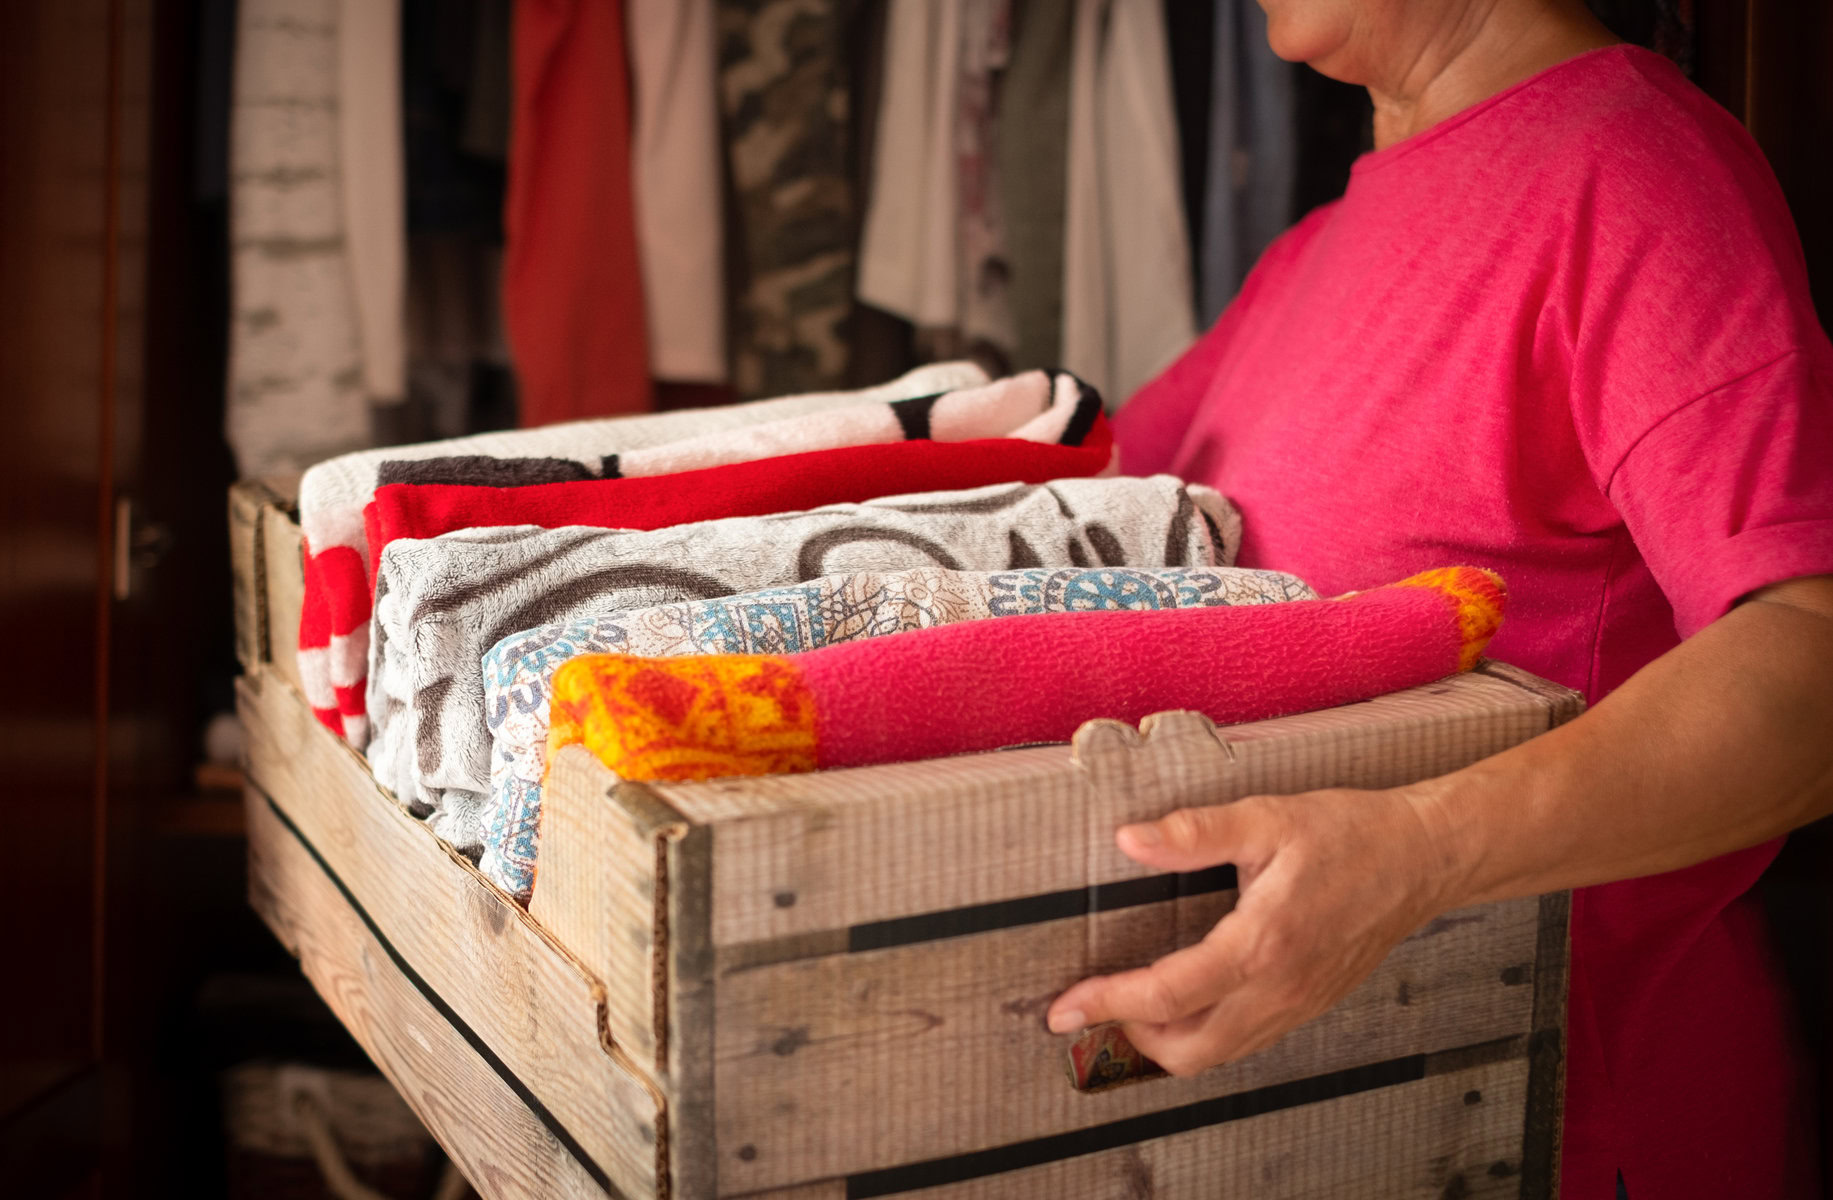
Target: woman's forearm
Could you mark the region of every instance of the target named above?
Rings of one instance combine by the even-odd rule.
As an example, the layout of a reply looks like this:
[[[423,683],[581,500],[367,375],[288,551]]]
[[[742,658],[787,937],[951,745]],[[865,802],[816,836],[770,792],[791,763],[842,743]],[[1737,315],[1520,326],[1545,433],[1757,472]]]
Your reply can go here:
[[[1638,673],[1596,708],[1558,730],[1411,791],[1443,854],[1450,905],[1461,905],[1664,872],[1764,841],[1833,812],[1833,577],[1814,577],[1768,588]]]

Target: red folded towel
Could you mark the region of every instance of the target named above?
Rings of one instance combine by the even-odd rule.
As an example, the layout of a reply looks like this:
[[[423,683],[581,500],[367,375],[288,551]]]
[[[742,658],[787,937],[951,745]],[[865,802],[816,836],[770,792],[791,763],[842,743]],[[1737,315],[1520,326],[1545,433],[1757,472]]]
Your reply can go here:
[[[938,757],[1025,743],[1066,741],[1088,719],[1113,718],[1136,723],[1154,712],[1181,709],[1203,712],[1219,723],[1238,723],[1355,702],[1471,669],[1501,621],[1506,593],[1499,577],[1477,568],[1449,568],[1341,599],[1256,606],[1021,616],[918,630],[786,656],[581,656],[560,667],[553,683],[549,762],[563,745],[580,742],[623,778],[675,780],[799,771]]]
[[[767,515],[913,493],[961,490],[1001,483],[1039,483],[1101,474],[1112,462],[1113,440],[1105,417],[1098,417],[1081,445],[1071,446],[1014,439],[988,439],[960,442],[912,441],[828,449],[658,476],[586,480],[507,488],[478,485],[391,484],[380,487],[363,514],[371,557],[370,592],[373,597],[376,567],[387,544],[398,538],[428,538],[463,528],[527,524],[550,528],[572,525],[648,530],[720,518]]]

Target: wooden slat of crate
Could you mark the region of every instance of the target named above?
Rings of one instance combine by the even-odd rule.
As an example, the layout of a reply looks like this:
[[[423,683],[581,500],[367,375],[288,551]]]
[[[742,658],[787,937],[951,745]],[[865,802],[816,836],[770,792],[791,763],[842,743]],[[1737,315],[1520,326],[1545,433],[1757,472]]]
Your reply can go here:
[[[1345,1002],[1262,1053],[1190,1079],[1160,1078],[1089,1095],[1072,1091],[1064,1069],[1065,1042],[1044,1029],[1041,1015],[1052,997],[1085,973],[1137,966],[1178,945],[1194,943],[1224,910],[1233,893],[1221,893],[1178,937],[1173,903],[1140,906],[1095,916],[1115,957],[1088,964],[1084,921],[1064,920],[883,950],[721,971],[717,981],[719,1179],[722,1191],[736,1192],[981,1150],[1413,1054],[1442,1051],[1524,1035],[1530,1028],[1539,906],[1534,899],[1470,909],[1439,918],[1407,940]]]
[[[651,786],[655,795],[691,821],[715,825],[713,940],[717,946],[810,934],[854,924],[1140,877],[1149,872],[1115,849],[1110,832],[1120,824],[1167,812],[1135,789],[1095,776],[1066,746],[1041,748],[810,775]],[[1376,788],[1412,782],[1469,764],[1570,718],[1579,708],[1577,697],[1504,667],[1490,669],[1346,707],[1224,729],[1182,727],[1178,734],[1189,744],[1177,804],[1213,804],[1260,792],[1290,792],[1329,786]],[[857,864],[901,861],[899,872],[861,871]]]
[[[297,659],[298,634],[303,596],[303,540],[290,514],[271,506],[264,513],[262,544],[266,586],[268,662],[294,687],[304,692]]]
[[[272,480],[239,482],[229,492],[229,520],[234,596],[237,659],[249,671],[268,663],[296,687],[300,687],[296,649],[303,588],[303,539],[291,512],[297,492],[297,476]]]
[[[251,902],[276,935],[300,960],[304,972],[342,1022],[487,1200],[571,1200],[620,1195],[602,1186],[465,1035],[406,974],[267,800],[250,788],[247,809]]]
[[[262,560],[261,534],[265,511],[279,500],[275,493],[262,483],[249,481],[231,487],[228,498],[229,535],[233,583],[233,602],[237,659],[245,667],[253,669],[266,660],[266,593]]]
[[[545,793],[565,795],[561,804],[543,807],[541,873],[576,884],[537,889],[529,908],[530,916],[561,939],[605,988],[608,1026],[644,1068],[659,1076],[666,1073],[664,1004],[660,1002],[659,982],[667,978],[663,942],[656,936],[666,920],[665,897],[658,897],[657,879],[664,871],[667,839],[685,836],[687,822],[638,788],[611,786],[611,778],[582,747],[569,747],[561,753],[572,769],[556,770]]]
[[[581,747],[563,749],[545,795],[565,798],[550,809],[544,802],[540,871],[577,885],[536,888],[529,915],[554,934],[604,986],[607,1026],[636,1051],[667,1089],[671,1111],[670,1168],[673,1185],[684,1195],[712,1195],[715,1166],[713,1088],[713,954],[707,940],[710,830],[692,826],[640,787],[619,783]]]
[[[871,898],[873,882],[891,890],[904,874],[923,876],[937,855],[968,854],[985,829],[953,835],[936,847],[913,835],[827,860],[860,882],[854,903],[869,920],[715,947],[718,1190],[729,1194],[995,1146],[1409,1053],[1511,1039],[1525,1056],[1537,1029],[1556,1079],[1563,1008],[1564,901],[1520,901],[1450,914],[1408,941],[1346,1005],[1259,1057],[1191,1081],[1161,1079],[1093,1096],[1072,1096],[1059,1073],[1061,1045],[1040,1028],[1049,998],[1082,973],[1132,965],[1201,936],[1233,893],[1102,913],[1105,877],[1093,891],[1076,886],[1075,863],[1102,862],[1088,848],[1110,844],[1114,800],[1143,815],[1246,791],[1338,782],[1384,783],[1379,762],[1399,738],[1406,772],[1445,770],[1517,741],[1576,710],[1564,690],[1498,673],[1455,681],[1342,712],[1221,731],[1194,714],[1167,714],[1149,723],[1147,737],[1113,723],[1096,723],[1077,736],[1068,794],[980,854],[995,900],[967,913],[932,891],[929,912],[905,915]],[[992,778],[958,790],[984,808],[1036,795],[1043,750],[922,764]],[[1071,829],[1060,850],[1068,864],[1044,884],[1072,884],[1055,893],[1018,896],[1000,869],[1045,825]],[[580,751],[557,763],[545,810],[544,827],[583,802],[602,808],[613,777]],[[922,813],[930,771],[870,788],[893,769],[854,775],[834,804]],[[830,786],[832,778],[728,781],[716,803],[732,813],[746,784],[772,789],[766,804],[819,828],[836,813],[795,809],[791,782]],[[563,895],[596,868],[577,843],[555,861],[545,857],[536,892]],[[1557,1128],[1541,1130],[1527,1159],[1547,1178]],[[1557,1085],[1543,1069],[1536,1080],[1538,1121],[1557,1111]],[[783,817],[779,813],[711,826],[716,854],[730,853],[729,829]],[[572,913],[555,929],[569,943],[590,929],[590,911]],[[1053,899],[1098,914],[1089,920],[1044,920]],[[958,937],[962,919],[1017,927]],[[797,889],[772,896],[775,908],[799,908]],[[690,1040],[704,1025],[681,1025],[669,1037]],[[884,952],[862,949],[888,940],[910,942]],[[1355,753],[1332,753],[1343,742],[1360,743]],[[684,788],[655,789],[679,802]],[[1469,708],[1472,690],[1491,707]],[[1086,803],[1082,820],[1061,819]],[[1308,751],[1330,764],[1312,768]],[[1247,770],[1249,786],[1229,779]]]
[[[245,727],[250,780],[338,879],[379,931],[451,1009],[546,1108],[585,1154],[625,1195],[653,1196],[662,1172],[657,1128],[664,1106],[660,1092],[607,1039],[603,989],[529,916],[378,789],[359,756],[315,721],[300,695],[266,667],[239,683],[238,709]]]
[[[1527,1086],[1526,1061],[1516,1059],[1450,1071],[1388,1088],[1270,1112],[1032,1166],[896,1193],[898,1200],[1067,1200],[1077,1197],[1213,1200],[1218,1197],[1251,1197],[1255,1200],[1309,1200],[1323,1196],[1362,1200],[1510,1200],[1522,1194],[1519,1115]],[[873,1195],[867,1179],[838,1179],[748,1195],[747,1200],[845,1200]]]

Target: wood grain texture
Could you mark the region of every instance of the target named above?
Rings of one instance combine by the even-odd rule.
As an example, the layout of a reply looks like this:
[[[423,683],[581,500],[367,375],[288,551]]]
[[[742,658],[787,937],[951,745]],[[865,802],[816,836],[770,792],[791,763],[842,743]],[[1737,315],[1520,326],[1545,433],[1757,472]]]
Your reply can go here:
[[[732,1200],[846,1200],[847,1192],[846,1182],[842,1179],[833,1179],[781,1189],[771,1189],[767,1191],[747,1193]]]
[[[1288,1200],[1339,1197],[1361,1200],[1500,1200],[1521,1195],[1519,1114],[1525,1098],[1526,1062],[1516,1059],[1169,1136],[1128,1146],[956,1184],[900,1194],[899,1200],[1105,1200],[1134,1197],[1155,1200],[1214,1200],[1218,1197]]]
[[[1534,994],[1533,1032],[1530,1043],[1530,1070],[1523,1150],[1523,1195],[1553,1195],[1557,1192],[1563,1149],[1563,1103],[1568,1042],[1566,1032],[1570,979],[1570,892],[1540,896],[1539,937]]]
[[[280,940],[300,958],[302,969],[323,998],[486,1200],[576,1200],[605,1196],[585,1168],[560,1145],[510,1087],[399,969],[329,878],[258,793],[250,789],[247,808],[251,902]]]
[[[236,657],[244,668],[252,670],[265,661],[268,640],[264,557],[261,539],[265,509],[279,500],[270,489],[259,481],[244,481],[233,486],[228,493],[228,526],[232,570]]]
[[[1266,1114],[1028,1168],[899,1194],[898,1200],[1209,1200],[1220,1197],[1286,1200],[1349,1197],[1359,1200],[1515,1200],[1551,1200],[1555,1192],[1522,1179],[1519,1131],[1512,1127],[1525,1093],[1526,1063],[1516,1059],[1469,1068],[1389,1088]],[[846,1200],[847,1180],[835,1179],[745,1194],[732,1200]]]
[[[979,1150],[1417,1053],[1446,1050],[1526,1034],[1530,1029],[1539,904],[1534,898],[1452,912],[1405,940],[1337,1009],[1293,1032],[1268,1051],[1192,1079],[1159,1078],[1091,1094],[1072,1091],[1064,1070],[1065,1041],[1046,1032],[1042,1017],[1052,997],[1084,974],[1134,967],[1198,938],[1232,905],[1232,891],[909,946],[722,971],[718,980],[716,1084],[720,1190],[741,1192]]]
[[[661,1093],[608,1038],[603,989],[526,913],[378,789],[359,756],[315,721],[299,694],[265,668],[238,684],[238,710],[245,727],[250,781],[282,810],[409,963],[553,1114],[619,1187],[632,1197],[653,1195],[660,1175],[657,1123],[663,1104]]]
[[[303,687],[297,661],[298,636],[303,595],[303,539],[298,526],[289,513],[275,506],[263,510],[262,544],[266,619],[267,661],[303,696]]]
[[[607,1023],[614,1039],[656,1078],[667,1074],[668,1065],[659,1051],[666,1039],[666,967],[664,943],[658,936],[667,914],[659,909],[658,878],[665,865],[667,839],[684,835],[688,827],[683,818],[637,785],[621,784],[582,747],[569,746],[556,757],[543,792],[539,864],[529,914],[571,952],[604,987]]]
[[[1157,774],[1157,767],[1113,768],[1108,787],[1095,775],[1126,749],[1139,750],[1115,722],[1093,722],[1078,734],[1077,747],[1049,747],[805,775],[652,786],[652,792],[693,823],[714,823],[713,938],[716,946],[794,936],[856,924],[1139,877],[1149,872],[1118,853],[1110,832],[1124,822],[1157,817],[1177,806],[1220,803],[1254,793],[1298,791],[1325,786],[1387,787],[1453,770],[1544,731],[1560,715],[1543,696],[1489,672],[1477,672],[1359,704],[1215,731],[1160,716],[1146,722],[1162,736],[1145,740],[1144,753],[1165,758],[1164,771],[1178,786],[1146,796],[1116,782],[1129,773]]]
[[[665,1054],[670,1092],[668,1164],[676,1196],[713,1196],[719,1162],[715,1122],[715,1059],[716,991],[714,951],[709,938],[711,839],[705,827],[678,827],[670,831],[666,844],[664,906],[667,922],[662,932],[667,965]]]
[[[1582,694],[1542,678],[1516,666],[1491,660],[1484,660],[1477,669],[1482,674],[1508,682],[1537,697],[1547,707],[1551,726],[1563,724],[1583,712],[1585,707]]]

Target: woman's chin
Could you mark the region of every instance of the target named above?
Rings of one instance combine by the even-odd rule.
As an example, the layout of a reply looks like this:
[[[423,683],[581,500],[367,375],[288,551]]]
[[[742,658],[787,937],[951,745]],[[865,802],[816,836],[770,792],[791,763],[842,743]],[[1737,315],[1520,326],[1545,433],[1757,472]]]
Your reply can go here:
[[[1308,5],[1269,0],[1263,6],[1268,12],[1268,42],[1274,54],[1285,61],[1306,64],[1328,76],[1345,82],[1360,83],[1355,74],[1350,44],[1352,24],[1350,16],[1333,6]]]

